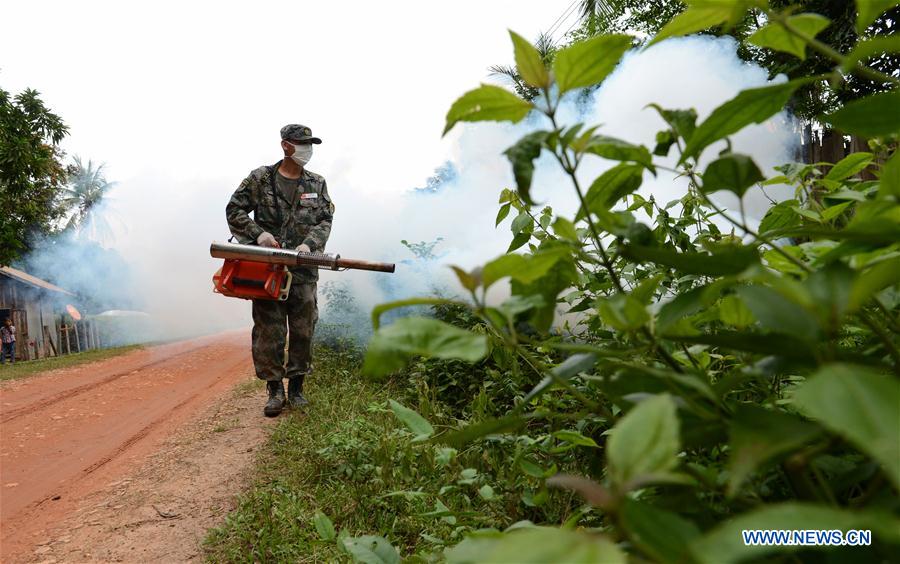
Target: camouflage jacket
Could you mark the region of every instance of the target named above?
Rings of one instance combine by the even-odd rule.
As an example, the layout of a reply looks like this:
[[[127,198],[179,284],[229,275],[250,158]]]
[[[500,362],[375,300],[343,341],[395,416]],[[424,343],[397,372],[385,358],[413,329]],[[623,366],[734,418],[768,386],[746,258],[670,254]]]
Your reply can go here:
[[[327,190],[325,179],[319,175],[304,169],[299,180],[298,196],[293,203],[288,202],[276,185],[275,175],[281,160],[276,165],[259,167],[243,180],[226,205],[226,217],[230,231],[241,244],[255,244],[260,234],[266,231],[272,234],[284,248],[293,249],[304,243],[314,252],[323,252],[331,230],[334,206]],[[317,269],[299,267],[290,269],[294,274],[305,280],[315,280],[319,277]]]

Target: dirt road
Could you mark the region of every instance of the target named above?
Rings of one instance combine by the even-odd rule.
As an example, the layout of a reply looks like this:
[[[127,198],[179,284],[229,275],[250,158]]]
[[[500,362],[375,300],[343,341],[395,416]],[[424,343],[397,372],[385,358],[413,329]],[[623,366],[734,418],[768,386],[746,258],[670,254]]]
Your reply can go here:
[[[47,543],[48,537],[65,532],[63,524],[74,528],[86,500],[96,501],[100,494],[154,460],[171,437],[225,399],[238,382],[253,380],[247,332],[220,335],[148,348],[114,358],[4,384],[0,390],[0,516],[2,522],[0,558],[3,562],[28,561],[43,552],[34,548]],[[158,508],[155,518],[168,519],[166,511]]]

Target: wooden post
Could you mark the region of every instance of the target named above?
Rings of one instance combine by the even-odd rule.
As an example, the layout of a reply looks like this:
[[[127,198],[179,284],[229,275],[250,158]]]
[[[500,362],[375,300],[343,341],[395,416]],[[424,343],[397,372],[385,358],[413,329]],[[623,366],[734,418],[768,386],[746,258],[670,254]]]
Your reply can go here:
[[[52,340],[50,331],[48,326],[44,325],[43,327],[45,339],[47,340],[48,348],[48,352],[47,356],[50,356],[50,352],[52,352],[52,356],[58,356],[57,350]]]
[[[80,338],[78,328],[78,323],[77,321],[73,323],[73,325],[75,334],[76,348],[76,352],[81,352]]]

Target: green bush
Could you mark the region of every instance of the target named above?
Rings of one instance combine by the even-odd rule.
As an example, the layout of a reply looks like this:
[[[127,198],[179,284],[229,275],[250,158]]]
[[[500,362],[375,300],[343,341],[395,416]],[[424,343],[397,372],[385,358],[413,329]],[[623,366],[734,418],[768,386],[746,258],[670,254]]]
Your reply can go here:
[[[653,107],[665,124],[652,148],[601,135],[599,125],[558,123],[557,110],[565,94],[601,84],[633,42],[627,35],[603,35],[561,49],[549,69],[532,45],[512,33],[518,73],[540,95],[528,102],[497,86],[484,85],[461,96],[448,111],[446,132],[462,121],[518,121],[535,112],[544,115],[546,128],[526,135],[507,150],[517,189],[501,191],[497,223],[513,214],[510,251],[472,272],[453,268],[470,301],[425,298],[381,305],[363,369],[376,378],[406,369],[411,386],[398,398],[416,401],[417,411],[393,409],[415,437],[392,464],[391,480],[413,479],[409,486],[438,501],[433,515],[454,519],[451,535],[438,538],[446,551],[419,550],[419,557],[465,562],[485,560],[624,561],[629,556],[660,562],[729,562],[790,553],[804,561],[816,561],[818,548],[743,546],[741,529],[871,529],[872,546],[828,548],[836,559],[888,561],[900,543],[900,338],[900,160],[895,151],[900,130],[900,81],[861,64],[874,52],[898,49],[896,41],[865,41],[845,55],[814,39],[828,22],[822,16],[769,10],[762,1],[692,2],[652,42],[740,20],[753,7],[769,24],[747,39],[756,48],[802,55],[809,48],[834,59],[833,72],[743,91],[699,123],[694,109]],[[797,87],[816,81],[825,89],[838,86],[848,73],[887,84],[891,90],[861,98],[819,119],[845,133],[870,137],[871,151],[852,154],[837,163],[787,164],[771,174],[727,144],[720,154],[710,155],[711,146],[780,112]],[[560,216],[548,206],[535,213],[529,191],[537,157],[549,152],[569,178],[581,205],[575,217]],[[477,455],[469,473],[505,510],[486,515],[470,494],[441,501],[444,492],[470,478],[450,473],[441,481],[427,465],[449,446],[461,458]],[[719,190],[739,197],[768,183],[793,185],[796,198],[772,204],[758,226],[709,198]],[[690,187],[683,197],[665,206],[636,194],[645,177],[665,172],[686,176]],[[436,318],[408,317],[378,329],[383,312],[413,304],[437,306]],[[585,187],[575,177],[583,161],[596,157],[618,162]],[[513,295],[499,306],[486,302],[487,289],[508,277]],[[367,536],[357,548],[389,552],[387,541]],[[553,329],[554,316],[561,305],[577,319]],[[418,547],[386,530],[372,526],[408,552]],[[658,162],[671,153],[679,158],[673,169]]]

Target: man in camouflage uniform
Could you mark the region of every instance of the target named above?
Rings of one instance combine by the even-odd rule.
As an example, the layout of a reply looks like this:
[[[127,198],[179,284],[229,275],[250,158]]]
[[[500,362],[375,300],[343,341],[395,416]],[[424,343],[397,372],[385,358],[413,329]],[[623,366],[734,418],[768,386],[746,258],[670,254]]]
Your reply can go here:
[[[323,177],[304,168],[311,156],[313,144],[321,144],[321,139],[312,136],[310,128],[292,123],[281,129],[281,142],[284,158],[273,165],[259,167],[243,180],[226,207],[226,217],[231,232],[239,243],[301,250],[307,252],[323,252],[330,233],[334,208]],[[267,382],[268,398],[264,411],[266,416],[277,416],[285,405],[299,407],[308,404],[302,393],[304,378],[311,370],[311,341],[318,316],[316,295],[318,272],[316,268],[292,267],[293,280],[289,295],[286,301],[253,300],[252,354],[257,376]],[[289,382],[286,401],[282,380],[286,376]],[[284,361],[285,339],[289,339],[286,367]]]

